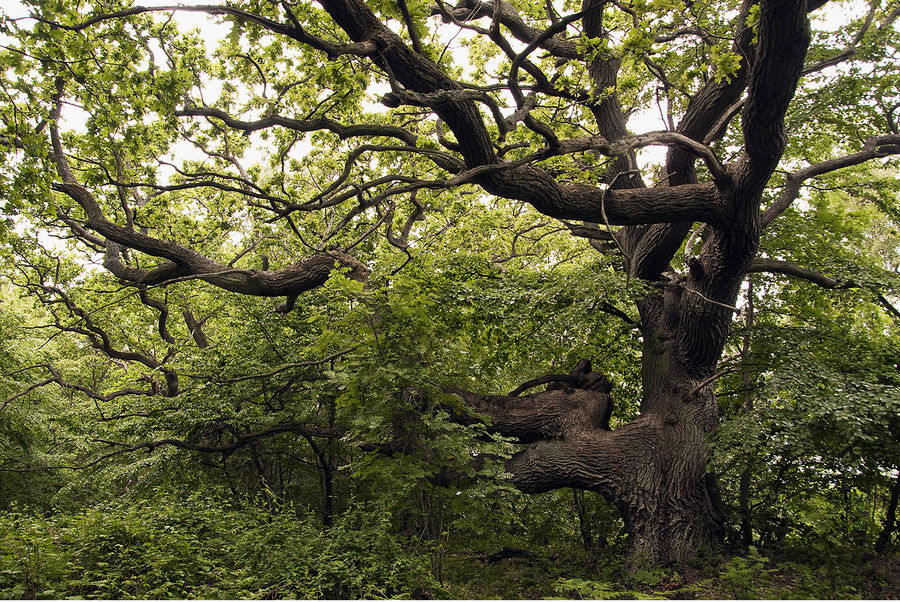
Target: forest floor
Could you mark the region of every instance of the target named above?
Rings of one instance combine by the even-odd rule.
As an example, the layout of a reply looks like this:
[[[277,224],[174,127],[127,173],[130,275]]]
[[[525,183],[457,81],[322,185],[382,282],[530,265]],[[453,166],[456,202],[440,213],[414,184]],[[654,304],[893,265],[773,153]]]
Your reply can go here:
[[[451,597],[461,599],[823,599],[900,599],[900,554],[876,556],[863,550],[846,549],[819,557],[814,554],[784,551],[770,553],[753,548],[742,554],[711,557],[677,569],[639,569],[627,575],[623,569],[619,550],[582,553],[577,556],[509,550],[491,557],[474,557],[469,554],[447,554],[442,561],[442,583]]]
[[[210,497],[194,497],[177,504],[163,495],[158,499],[114,501],[77,512],[51,511],[37,513],[15,509],[0,512],[0,599],[491,599],[900,599],[900,551],[895,547],[887,554],[875,555],[863,534],[847,535],[843,543],[821,531],[809,530],[787,537],[774,547],[713,554],[679,567],[624,569],[624,536],[616,536],[607,547],[586,552],[572,536],[535,538],[504,532],[437,541],[398,536],[385,514],[350,510],[331,528],[323,529],[315,516],[300,516],[292,509],[249,504],[230,506]]]

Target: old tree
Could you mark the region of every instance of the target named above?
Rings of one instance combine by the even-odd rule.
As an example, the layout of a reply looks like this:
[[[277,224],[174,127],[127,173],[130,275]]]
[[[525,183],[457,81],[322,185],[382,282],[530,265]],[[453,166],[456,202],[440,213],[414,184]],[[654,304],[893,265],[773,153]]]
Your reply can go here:
[[[535,254],[546,268],[572,258],[619,271],[624,297],[598,291],[596,309],[639,338],[640,364],[639,410],[609,427],[617,382],[595,358],[546,376],[550,365],[533,366],[531,380],[508,396],[487,394],[507,388],[477,374],[419,389],[398,378],[396,395],[421,408],[423,395],[449,408],[457,423],[479,422],[519,443],[506,468],[515,487],[533,493],[569,487],[597,492],[614,504],[624,519],[633,556],[664,564],[684,560],[722,537],[713,476],[707,473],[708,439],[720,419],[714,389],[732,321],[739,315],[748,273],[768,272],[833,288],[855,287],[893,313],[889,291],[876,281],[812,270],[760,245],[785,217],[806,204],[811,184],[881,196],[900,148],[896,64],[898,3],[882,0],[846,4],[824,0],[585,0],[581,2],[371,0],[239,0],[226,5],[133,7],[113,1],[34,1],[23,17],[3,21],[2,182],[14,282],[42,300],[56,329],[75,334],[109,361],[116,378],[76,378],[57,366],[34,367],[31,387],[55,384],[109,409],[129,400],[122,417],[162,417],[196,388],[201,369],[216,374],[211,345],[216,299],[273,298],[258,340],[340,272],[346,287],[386,291],[459,220],[503,206],[512,218],[485,222],[469,245],[497,244],[496,265]],[[304,424],[301,418],[203,437],[144,440],[140,430],[123,432],[112,450],[155,449],[164,445],[225,454],[288,431],[309,441],[329,478],[335,467],[322,445],[347,433],[332,409],[330,421]],[[310,347],[318,356],[282,358],[265,371],[253,365],[216,382],[232,384],[330,364],[316,379],[334,378],[346,349],[325,342]],[[135,300],[142,326],[108,317],[114,305]],[[396,452],[397,440],[373,441],[355,433],[353,443],[372,452]],[[217,41],[185,27],[186,18],[204,18]],[[390,317],[375,310],[361,327],[377,334]],[[645,165],[647,146],[667,149],[661,163]]]

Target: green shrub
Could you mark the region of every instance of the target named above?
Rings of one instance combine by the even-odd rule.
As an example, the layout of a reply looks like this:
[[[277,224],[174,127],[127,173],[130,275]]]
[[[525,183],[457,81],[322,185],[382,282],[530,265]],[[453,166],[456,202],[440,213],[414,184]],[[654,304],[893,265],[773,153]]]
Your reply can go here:
[[[143,505],[125,502],[92,508],[82,513],[35,517],[18,510],[0,514],[0,598],[100,598],[381,598],[432,597],[441,590],[428,571],[428,554],[418,556],[389,531],[387,519],[371,518],[359,511],[326,531],[313,519],[299,517],[289,508],[262,507],[252,504],[234,508],[218,501],[198,497],[182,501],[159,499]]]
[[[594,600],[639,599],[667,599],[663,596],[649,594],[636,590],[625,589],[612,582],[588,580],[576,578],[559,579],[554,587],[555,591],[571,599]]]
[[[768,558],[760,554],[756,548],[751,546],[745,556],[736,556],[732,558],[722,567],[719,578],[737,599],[747,599],[760,598],[763,592],[759,591],[761,587],[765,582],[767,576],[774,570],[765,568]]]

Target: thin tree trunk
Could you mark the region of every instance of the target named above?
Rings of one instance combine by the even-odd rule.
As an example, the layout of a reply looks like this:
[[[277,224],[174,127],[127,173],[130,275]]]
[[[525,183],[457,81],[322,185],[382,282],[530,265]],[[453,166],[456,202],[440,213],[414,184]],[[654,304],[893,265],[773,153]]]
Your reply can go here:
[[[579,533],[581,538],[583,547],[585,551],[590,551],[594,548],[593,536],[590,522],[587,513],[584,490],[572,489],[574,504],[578,520]]]
[[[893,485],[883,528],[875,545],[875,551],[882,554],[886,549],[894,530],[896,522],[896,513],[898,502],[898,498],[900,498],[900,475],[898,475]]]
[[[324,527],[329,527],[333,526],[334,514],[334,472],[331,465],[330,458],[326,458],[326,460],[323,464],[323,470],[322,475],[324,495],[322,515],[323,523]]]
[[[331,453],[323,449],[317,445],[312,437],[305,437],[317,460],[319,467],[320,482],[322,493],[322,508],[321,512],[322,522],[324,527],[329,527],[333,526],[334,505],[334,465]]]
[[[753,297],[754,293],[752,279],[748,284],[747,292],[746,323],[747,332],[744,337],[741,351],[742,369],[742,379],[744,390],[744,413],[752,412],[754,400],[751,385],[752,381],[749,362],[750,358],[750,330],[753,325],[754,314]],[[751,471],[749,465],[740,473],[739,490],[739,502],[741,542],[744,547],[749,547],[753,544],[752,511],[750,504],[751,490]]]

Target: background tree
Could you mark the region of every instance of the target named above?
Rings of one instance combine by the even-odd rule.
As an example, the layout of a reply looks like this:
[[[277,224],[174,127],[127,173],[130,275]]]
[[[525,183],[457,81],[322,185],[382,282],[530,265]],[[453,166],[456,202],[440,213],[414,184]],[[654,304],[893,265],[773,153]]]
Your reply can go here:
[[[436,466],[466,470],[467,446],[439,449],[448,409],[457,422],[485,421],[490,431],[525,444],[505,463],[513,484],[526,493],[574,487],[599,493],[618,508],[629,534],[630,557],[664,564],[685,560],[721,538],[722,516],[707,468],[707,441],[720,416],[713,390],[743,283],[750,272],[771,272],[834,287],[859,286],[894,314],[883,264],[858,277],[826,277],[794,261],[818,256],[779,248],[778,241],[807,185],[834,177],[837,187],[864,189],[887,216],[894,217],[892,155],[898,154],[895,3],[875,1],[843,31],[812,33],[808,22],[827,2],[667,2],[584,2],[581,6],[462,2],[455,5],[327,0],[152,9],[105,4],[77,7],[35,2],[30,19],[2,24],[14,41],[4,53],[4,210],[26,228],[6,235],[27,240],[29,227],[44,233],[41,245],[14,246],[18,283],[48,305],[56,329],[79,336],[110,361],[110,372],[91,382],[49,372],[48,381],[118,408],[114,417],[162,416],[103,441],[118,452],[171,447],[223,455],[246,454],[261,488],[273,489],[260,444],[289,433],[307,440],[306,458],[322,476],[323,517],[327,522],[334,439],[386,455],[413,447]],[[541,277],[527,272],[562,263],[584,299],[558,308],[589,307],[589,314],[545,312],[553,327],[495,333],[462,307],[510,304],[502,294],[449,306],[445,323],[429,323],[438,296],[427,281],[450,267],[420,259],[461,221],[477,223],[464,245],[488,251],[493,272],[523,271],[515,289],[541,295]],[[175,11],[201,12],[225,21],[230,31],[214,53],[206,53],[197,33],[180,34],[169,17]],[[640,345],[640,387],[632,370],[602,359],[603,336]],[[496,351],[448,367],[433,347],[446,339],[462,354],[473,341]],[[632,135],[628,115],[657,104],[667,129]],[[554,349],[507,373],[509,333],[518,346]],[[638,148],[667,145],[666,161],[655,170],[638,167]],[[248,317],[256,324],[242,340],[224,325]],[[397,408],[423,416],[415,437]],[[347,373],[329,364],[340,359],[371,370]],[[394,295],[412,270],[419,289]],[[189,425],[181,436],[147,438],[159,431]],[[286,399],[308,395],[316,401],[289,409]],[[329,296],[311,306],[302,301],[309,291]],[[362,407],[381,421],[353,422]],[[289,350],[278,345],[279,333],[294,340]],[[596,311],[615,317],[599,328]],[[284,297],[274,308],[259,299]],[[422,474],[422,487],[440,475]],[[59,260],[66,246],[76,259]],[[321,377],[330,385],[306,388]]]

